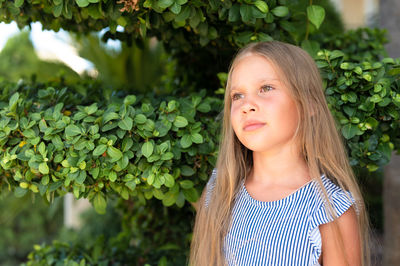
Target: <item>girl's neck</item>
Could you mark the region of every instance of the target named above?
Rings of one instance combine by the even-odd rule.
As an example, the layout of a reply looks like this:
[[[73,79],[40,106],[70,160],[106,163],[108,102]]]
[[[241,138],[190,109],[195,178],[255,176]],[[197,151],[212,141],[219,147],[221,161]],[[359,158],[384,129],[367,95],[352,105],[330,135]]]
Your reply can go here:
[[[292,152],[286,152],[282,150],[274,154],[270,154],[266,155],[265,153],[253,152],[253,167],[249,175],[247,182],[249,182],[266,186],[293,186],[295,187],[311,180],[306,162],[304,160],[300,155]]]

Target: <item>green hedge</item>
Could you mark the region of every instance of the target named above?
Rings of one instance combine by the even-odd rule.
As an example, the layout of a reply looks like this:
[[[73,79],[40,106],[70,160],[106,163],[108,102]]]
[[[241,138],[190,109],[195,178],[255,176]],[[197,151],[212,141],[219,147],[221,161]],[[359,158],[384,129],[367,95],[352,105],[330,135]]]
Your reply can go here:
[[[218,123],[215,118],[221,108],[221,100],[209,97],[203,98],[205,91],[186,97],[169,97],[165,99],[131,95],[85,106],[64,104],[62,99],[75,97],[77,102],[81,96],[66,89],[57,90],[52,87],[38,89],[24,85],[18,85],[12,88],[3,86],[4,95],[0,104],[0,122],[1,172],[6,178],[1,178],[1,183],[8,183],[17,196],[22,196],[29,190],[44,196],[49,200],[56,195],[63,195],[68,191],[73,192],[76,198],[86,197],[90,199],[98,212],[104,212],[106,204],[106,192],[117,192],[124,200],[136,195],[141,202],[154,197],[161,199],[166,207],[175,203],[181,208],[186,200],[193,202],[197,200],[200,188],[208,178],[209,172],[215,163]]]
[[[138,1],[138,10],[121,11],[124,5],[110,0],[0,0],[0,20],[7,22],[16,21],[20,28],[34,21],[41,21],[45,29],[66,30],[83,33],[109,28],[103,39],[119,39],[129,44],[135,42],[140,45],[144,37],[154,36],[163,43],[173,58],[178,60],[175,79],[165,86],[177,88],[170,96],[136,95],[132,92],[111,91],[92,81],[84,81],[76,85],[54,84],[2,83],[0,99],[0,189],[12,190],[17,197],[33,192],[49,201],[68,192],[73,192],[76,198],[89,198],[98,213],[105,213],[107,201],[112,198],[119,199],[118,209],[123,210],[123,229],[117,236],[88,245],[55,242],[53,246],[44,245],[36,246],[29,256],[28,265],[140,264],[181,265],[185,262],[190,241],[193,218],[192,207],[185,203],[196,201],[216,162],[220,132],[223,88],[228,65],[236,49],[250,42],[274,39],[300,45],[314,57],[324,79],[324,87],[329,107],[337,121],[338,127],[345,140],[352,166],[373,171],[389,162],[392,150],[399,150],[400,94],[399,82],[400,60],[387,58],[383,46],[386,41],[384,30],[360,29],[343,33],[341,24],[328,1],[306,1],[266,0],[223,0],[152,0]],[[117,31],[117,25],[123,26],[123,32]],[[215,91],[219,83],[222,88]],[[136,1],[117,1],[123,3]]]
[[[218,148],[220,120],[218,116],[223,104],[220,97],[205,97],[205,91],[185,97],[171,96],[165,99],[140,95],[127,95],[84,105],[71,104],[81,100],[81,96],[69,88],[57,89],[50,87],[42,89],[24,84],[14,85],[2,85],[3,93],[0,104],[0,135],[2,184],[7,183],[17,196],[23,196],[28,190],[50,199],[55,196],[62,195],[69,191],[73,192],[76,198],[89,198],[99,213],[105,212],[107,194],[111,192],[119,194],[124,200],[134,195],[141,203],[154,197],[162,201],[165,206],[176,205],[182,207],[186,201],[195,202],[215,163]],[[316,61],[325,80],[325,90],[329,106],[339,124],[342,134],[346,138],[352,166],[367,167],[371,172],[389,162],[392,150],[399,148],[399,125],[400,93],[398,76],[400,61],[389,58],[374,63],[356,63],[344,61],[342,51],[320,50]],[[65,99],[75,99],[64,105]]]
[[[337,34],[343,31],[342,24],[332,4],[325,0],[314,0],[311,7],[308,0],[291,1],[279,0],[269,0],[265,1],[257,0],[198,0],[194,1],[180,0],[139,0],[137,5],[138,10],[121,11],[125,5],[118,2],[137,2],[132,0],[121,1],[109,0],[26,0],[10,1],[0,0],[0,20],[9,23],[14,20],[20,28],[37,21],[41,22],[43,29],[53,30],[57,31],[61,29],[86,34],[93,31],[107,30],[102,40],[117,39],[129,44],[135,42],[140,46],[144,37],[155,37],[162,42],[166,49],[178,62],[176,76],[180,83],[188,81],[198,83],[197,88],[213,87],[219,83],[214,74],[225,71],[236,49],[252,41],[263,41],[275,39],[299,45],[305,40],[312,40],[322,33]],[[124,28],[117,31],[118,25]]]

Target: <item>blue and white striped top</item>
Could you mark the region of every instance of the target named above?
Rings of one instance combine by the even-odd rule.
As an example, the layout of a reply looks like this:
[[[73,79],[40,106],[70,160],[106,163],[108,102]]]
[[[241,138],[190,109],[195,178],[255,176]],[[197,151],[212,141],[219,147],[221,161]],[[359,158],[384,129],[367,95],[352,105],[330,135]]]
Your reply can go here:
[[[318,259],[321,254],[321,237],[318,225],[333,221],[325,210],[323,197],[319,192],[317,181],[313,180],[307,183],[285,198],[276,201],[266,202],[256,200],[248,193],[243,180],[232,211],[232,222],[224,241],[223,249],[228,266],[259,265],[297,265],[319,265]],[[322,180],[338,217],[342,215],[355,201],[351,194],[343,190],[322,174]],[[207,185],[205,205],[208,206],[216,175],[215,168]]]

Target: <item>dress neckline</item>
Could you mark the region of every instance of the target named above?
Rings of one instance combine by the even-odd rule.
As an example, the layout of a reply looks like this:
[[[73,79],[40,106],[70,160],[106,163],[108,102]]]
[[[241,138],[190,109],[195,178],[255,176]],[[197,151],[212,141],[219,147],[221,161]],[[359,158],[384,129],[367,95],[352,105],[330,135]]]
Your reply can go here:
[[[260,201],[253,198],[249,193],[246,188],[245,184],[245,180],[242,180],[241,184],[245,197],[252,203],[256,205],[261,207],[282,205],[291,201],[295,196],[308,187],[312,184],[314,180],[312,179],[304,184],[288,195],[280,199],[272,201]],[[323,174],[322,179],[324,176]]]

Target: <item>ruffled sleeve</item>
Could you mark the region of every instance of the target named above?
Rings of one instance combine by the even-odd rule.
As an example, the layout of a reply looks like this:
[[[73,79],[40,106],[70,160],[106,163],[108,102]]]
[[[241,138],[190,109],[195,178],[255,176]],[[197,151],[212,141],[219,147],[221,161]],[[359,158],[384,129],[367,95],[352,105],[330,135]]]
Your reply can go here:
[[[334,220],[329,214],[323,201],[321,200],[319,205],[311,217],[310,222],[310,227],[309,236],[314,255],[315,261],[313,265],[318,265],[317,261],[322,251],[322,244],[321,237],[319,229],[319,225],[328,223]],[[359,212],[357,208],[356,202],[351,193],[343,190],[325,177],[324,176],[323,181],[324,185],[330,198],[330,203],[339,218],[343,214],[354,204],[355,210],[358,215]]]
[[[204,203],[207,208],[211,197],[212,191],[215,185],[217,171],[215,167],[212,172],[211,176],[206,185],[206,190],[205,201]]]

